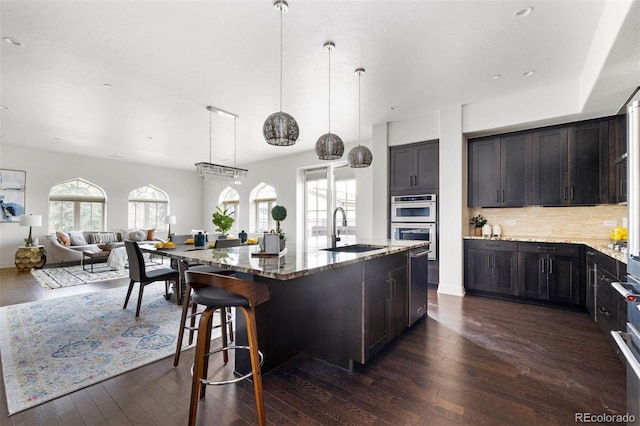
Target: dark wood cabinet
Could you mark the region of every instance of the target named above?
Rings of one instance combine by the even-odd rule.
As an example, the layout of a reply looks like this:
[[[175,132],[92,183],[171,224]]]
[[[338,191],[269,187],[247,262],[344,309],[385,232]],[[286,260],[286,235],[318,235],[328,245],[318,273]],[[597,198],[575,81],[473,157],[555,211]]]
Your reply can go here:
[[[523,299],[561,305],[584,305],[585,292],[582,288],[583,252],[582,245],[566,244],[554,244],[472,239],[465,241],[465,288],[472,293],[501,296],[518,300]]]
[[[465,240],[465,280],[467,289],[510,295],[517,295],[517,243],[504,241]]]
[[[476,207],[518,207],[528,204],[528,182],[530,178],[530,154],[531,134],[518,134],[503,137],[475,140],[469,143],[469,180],[468,205]]]
[[[609,152],[608,120],[600,120],[568,126],[558,127],[534,132],[532,138],[532,204],[537,205],[553,206],[570,205],[587,205],[600,204],[609,202],[608,186],[609,172],[608,160]]]
[[[362,354],[359,362],[364,363],[379,351],[406,328],[408,323],[408,293],[409,289],[408,276],[408,262],[407,253],[403,253],[372,260],[365,262],[363,286],[363,307]]]
[[[625,120],[619,116],[581,122],[470,140],[468,146],[468,206],[473,207],[513,207],[531,205],[554,206],[577,205],[593,205],[626,201],[626,164],[623,160],[623,155],[626,150]],[[621,160],[614,164],[615,159]]]
[[[566,244],[518,243],[518,282],[519,286],[518,295],[525,297],[559,303],[576,305],[581,304],[580,275],[582,259],[579,245]]]
[[[420,191],[434,191],[438,189],[439,183],[439,146],[438,141],[428,141],[428,142],[390,147],[390,175],[389,190],[392,195],[409,191],[413,192]]]

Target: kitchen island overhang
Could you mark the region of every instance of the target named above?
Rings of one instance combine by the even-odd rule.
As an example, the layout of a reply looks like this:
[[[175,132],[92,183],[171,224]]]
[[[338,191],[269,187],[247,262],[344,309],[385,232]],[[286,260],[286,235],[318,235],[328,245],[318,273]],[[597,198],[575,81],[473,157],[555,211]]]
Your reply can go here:
[[[360,245],[381,246],[364,252],[345,252],[303,248],[289,244],[284,255],[271,257],[257,257],[258,246],[243,246],[230,248],[197,250],[188,246],[179,246],[171,250],[156,250],[162,254],[175,258],[234,270],[239,278],[266,284],[270,292],[270,301],[256,307],[259,346],[264,355],[263,373],[303,353],[351,370],[354,362],[365,363],[405,328],[409,326],[408,317],[408,264],[410,250],[429,247],[429,241],[358,241]],[[240,351],[235,354],[235,368],[237,375],[250,371],[249,355]],[[243,315],[236,315],[235,323],[237,345],[246,345],[246,327]]]

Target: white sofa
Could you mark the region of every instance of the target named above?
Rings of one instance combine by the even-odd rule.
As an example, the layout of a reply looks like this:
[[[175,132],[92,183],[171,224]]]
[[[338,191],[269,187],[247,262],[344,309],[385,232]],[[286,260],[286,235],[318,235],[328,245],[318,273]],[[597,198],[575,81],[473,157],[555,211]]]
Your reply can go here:
[[[39,237],[38,242],[44,246],[48,265],[80,263],[83,258],[83,251],[100,252],[101,250],[97,244],[113,243],[121,243],[124,241],[123,236],[123,232],[119,231],[99,232],[101,231],[72,231],[66,234],[69,238],[69,245],[65,245],[61,242],[57,233],[49,234]],[[140,240],[140,233],[133,235],[130,230],[125,238],[135,240],[142,244],[154,244],[162,239],[147,240],[147,233],[143,230],[144,237]]]

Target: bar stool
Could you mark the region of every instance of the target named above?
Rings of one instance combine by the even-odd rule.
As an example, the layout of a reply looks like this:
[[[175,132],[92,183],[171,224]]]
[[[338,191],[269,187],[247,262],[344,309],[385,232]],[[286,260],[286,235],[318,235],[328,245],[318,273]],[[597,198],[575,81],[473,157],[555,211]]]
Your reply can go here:
[[[187,270],[185,274],[185,280],[193,290],[192,298],[194,302],[207,307],[200,317],[196,346],[194,365],[192,371],[192,385],[189,418],[189,426],[195,425],[198,401],[205,396],[206,385],[218,385],[235,383],[252,376],[259,425],[265,425],[266,421],[262,387],[261,368],[263,357],[258,348],[258,341],[254,307],[269,300],[269,288],[264,284],[232,277]],[[242,311],[246,321],[247,334],[249,346],[229,346],[210,351],[211,329],[213,312],[222,307],[234,307]],[[246,375],[233,379],[221,381],[211,381],[207,380],[208,366],[208,357],[212,354],[230,349],[249,349],[252,371]]]
[[[186,282],[182,303],[182,311],[177,343],[174,358],[174,367],[178,367],[183,343],[184,334],[184,330],[189,330],[188,344],[192,345],[194,334],[198,329],[196,325],[196,319],[202,312],[198,312],[198,304],[194,302],[191,297],[192,290],[190,285]],[[185,277],[184,273],[188,270],[209,273],[215,273],[221,275],[233,275],[236,271],[221,269],[213,266],[205,265],[190,265],[185,261],[178,261],[178,270],[181,283],[185,283]],[[233,342],[233,329],[231,311],[230,307],[220,308],[220,325],[213,326],[213,328],[222,328],[222,345],[227,346],[229,342]],[[227,351],[223,352],[223,360],[225,364],[229,361]],[[188,317],[190,325],[185,324]],[[191,307],[191,313],[188,312]],[[227,334],[229,339],[227,342]]]

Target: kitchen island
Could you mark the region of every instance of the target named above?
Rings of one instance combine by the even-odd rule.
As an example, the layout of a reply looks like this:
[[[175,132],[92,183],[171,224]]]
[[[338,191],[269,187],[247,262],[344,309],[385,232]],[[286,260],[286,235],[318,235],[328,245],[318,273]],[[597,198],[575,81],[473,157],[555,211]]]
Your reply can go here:
[[[243,246],[219,249],[196,249],[192,246],[178,246],[173,249],[158,249],[158,253],[175,258],[234,270],[239,278],[266,284],[270,291],[270,300],[256,307],[259,346],[265,357],[263,368],[264,373],[303,352],[351,370],[353,362],[364,363],[409,325],[409,282],[408,265],[410,250],[428,247],[429,241],[384,241],[359,241],[362,252],[311,249],[287,243],[287,250],[280,256],[258,258],[259,246]],[[247,345],[243,315],[236,315],[235,321],[237,345]],[[242,374],[250,370],[248,355],[239,350],[236,354],[236,372]]]

